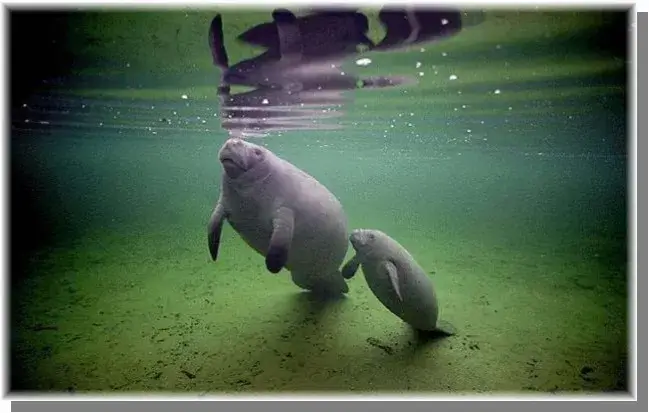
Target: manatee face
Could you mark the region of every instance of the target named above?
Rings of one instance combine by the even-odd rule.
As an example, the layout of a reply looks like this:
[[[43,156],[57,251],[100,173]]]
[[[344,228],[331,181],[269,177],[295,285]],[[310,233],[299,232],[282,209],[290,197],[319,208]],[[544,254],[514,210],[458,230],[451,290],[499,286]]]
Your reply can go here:
[[[252,170],[262,168],[265,162],[268,152],[265,148],[237,138],[229,138],[221,148],[218,155],[220,161],[227,176],[233,179],[235,179],[247,172]]]
[[[383,233],[377,230],[365,229],[354,229],[349,238],[352,245],[356,251],[360,254],[369,256],[381,249]]]

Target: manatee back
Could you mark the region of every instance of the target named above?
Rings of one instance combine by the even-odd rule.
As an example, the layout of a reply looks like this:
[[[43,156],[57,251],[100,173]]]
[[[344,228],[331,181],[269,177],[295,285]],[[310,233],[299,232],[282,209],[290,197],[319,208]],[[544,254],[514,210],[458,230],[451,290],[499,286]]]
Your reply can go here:
[[[304,271],[317,272],[317,267],[321,266],[329,272],[340,267],[349,247],[348,236],[348,221],[341,203],[330,190],[309,174],[286,161],[282,160],[284,167],[282,171],[282,200],[277,200],[295,211],[294,237],[291,249],[290,260],[292,265]]]
[[[377,244],[373,252],[374,264],[366,270],[367,265],[363,266],[364,273],[371,290],[388,309],[407,323],[420,330],[433,330],[436,326],[438,315],[438,303],[433,283],[426,271],[422,268],[411,254],[398,242],[387,235],[383,235],[380,243]],[[389,260],[394,264],[397,270],[401,295],[403,300],[399,300],[391,285],[390,280],[381,278],[376,269],[381,260]]]
[[[246,242],[261,254],[265,254],[272,234],[272,221],[275,211],[282,206],[290,208],[294,213],[293,241],[290,248],[286,268],[292,271],[296,270],[305,273],[331,272],[333,268],[338,268],[345,256],[348,248],[347,231],[347,219],[340,202],[328,189],[313,177],[289,162],[269,153],[267,159],[268,173],[255,179],[248,180],[244,185],[225,185],[222,191],[226,195],[229,222]]]

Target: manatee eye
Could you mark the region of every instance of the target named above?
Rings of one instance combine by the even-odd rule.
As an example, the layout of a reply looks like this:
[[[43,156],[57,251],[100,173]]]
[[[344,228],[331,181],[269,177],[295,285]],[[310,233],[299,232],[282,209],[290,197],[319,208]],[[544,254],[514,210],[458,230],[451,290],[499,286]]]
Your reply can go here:
[[[375,235],[371,233],[369,235],[369,239],[370,241],[374,241],[375,239]]]
[[[254,149],[254,154],[257,156],[261,156],[262,154],[262,153],[261,149],[257,148]]]

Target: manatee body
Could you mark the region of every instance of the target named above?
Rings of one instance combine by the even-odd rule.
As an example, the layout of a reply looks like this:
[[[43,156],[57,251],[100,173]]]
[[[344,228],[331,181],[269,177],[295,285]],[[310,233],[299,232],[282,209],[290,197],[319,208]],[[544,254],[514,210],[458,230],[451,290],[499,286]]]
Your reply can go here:
[[[351,232],[349,239],[356,252],[355,256],[343,266],[342,273],[346,279],[353,277],[360,265],[367,283],[372,292],[387,309],[417,330],[437,333],[443,336],[454,334],[454,329],[449,323],[438,322],[438,301],[432,282],[426,273],[405,248],[385,233],[375,229],[357,229]]]
[[[279,273],[283,267],[290,271],[293,282],[302,289],[328,294],[342,294],[348,292],[348,287],[339,270],[348,249],[348,236],[347,219],[341,204],[331,192],[310,175],[261,146],[240,139],[229,138],[219,150],[219,159],[223,168],[221,192],[208,224],[208,246],[213,260],[217,259],[223,222],[227,221],[249,246],[265,257],[266,267],[272,273]]]

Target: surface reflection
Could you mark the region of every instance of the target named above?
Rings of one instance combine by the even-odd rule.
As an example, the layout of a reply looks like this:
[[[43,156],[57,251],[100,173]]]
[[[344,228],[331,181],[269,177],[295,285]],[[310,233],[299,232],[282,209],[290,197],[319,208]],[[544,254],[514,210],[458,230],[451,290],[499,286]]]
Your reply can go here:
[[[387,8],[380,10],[379,19],[386,33],[383,39],[375,45],[367,36],[369,26],[367,16],[354,9],[317,10],[299,17],[287,9],[277,9],[272,12],[272,20],[253,27],[238,36],[238,40],[267,50],[259,55],[231,65],[224,44],[222,15],[216,15],[210,24],[209,41],[214,65],[220,69],[221,77],[218,91],[221,107],[222,127],[232,135],[241,137],[264,136],[269,132],[299,129],[336,129],[340,127],[336,122],[326,123],[329,119],[341,116],[345,98],[344,91],[360,88],[377,88],[392,87],[416,82],[415,77],[395,76],[381,76],[360,78],[342,69],[343,61],[364,50],[388,51],[452,36],[461,30],[462,24],[461,12],[448,10],[423,10]],[[252,89],[244,92],[232,93],[232,86],[244,86]]]

